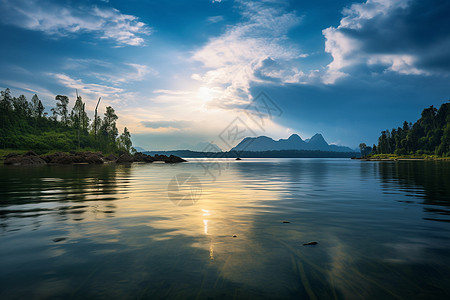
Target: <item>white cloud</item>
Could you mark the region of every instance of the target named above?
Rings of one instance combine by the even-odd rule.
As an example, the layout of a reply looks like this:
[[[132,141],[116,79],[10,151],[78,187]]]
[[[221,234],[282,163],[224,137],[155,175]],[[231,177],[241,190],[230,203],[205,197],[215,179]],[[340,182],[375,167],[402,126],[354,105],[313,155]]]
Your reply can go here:
[[[411,15],[417,15],[419,8],[419,1],[407,0],[368,0],[363,3],[354,4],[343,10],[343,16],[338,27],[330,27],[323,30],[323,34],[326,40],[325,45],[325,51],[331,54],[333,61],[328,64],[326,73],[322,77],[324,83],[333,84],[340,78],[348,76],[348,69],[357,66],[364,66],[369,67],[382,66],[385,72],[393,72],[405,75],[430,75],[431,73],[424,68],[431,53],[437,52],[442,58],[447,55],[440,53],[442,46],[448,39],[448,34],[446,38],[441,37],[434,39],[423,39],[417,32],[415,26],[422,27],[417,22],[416,18],[410,18]],[[421,17],[427,20],[433,18],[433,13]],[[434,40],[439,42],[429,42]]]
[[[96,59],[68,59],[64,67],[67,70],[71,71],[75,70],[80,71],[81,69],[86,76],[92,76],[104,82],[111,83],[115,85],[121,85],[125,83],[130,83],[144,80],[149,76],[158,76],[159,72],[149,66],[135,63],[113,63]],[[95,73],[91,71],[95,69]]]
[[[1,22],[10,24],[30,30],[41,31],[49,35],[56,36],[66,36],[81,33],[93,33],[100,39],[112,40],[119,46],[129,45],[132,46],[140,46],[145,44],[143,36],[151,33],[151,29],[145,24],[139,21],[137,17],[132,15],[122,14],[119,10],[112,8],[105,8],[82,6],[76,6],[70,7],[62,5],[59,3],[49,1],[21,0],[10,1],[6,0],[0,0],[0,6],[3,16]]]
[[[204,85],[222,89],[221,97],[209,104],[221,107],[232,107],[242,105],[249,101],[249,90],[252,82],[269,83],[276,79],[276,83],[298,83],[306,79],[307,75],[303,74],[296,65],[295,60],[304,56],[296,46],[288,41],[287,35],[288,31],[300,23],[300,18],[293,12],[287,12],[280,6],[271,6],[266,3],[240,1],[240,5],[245,21],[228,28],[226,32],[220,36],[212,39],[203,47],[194,53],[193,59],[201,62],[207,70],[204,74],[193,74],[192,78],[201,81]],[[267,71],[261,70],[264,61],[269,59],[276,62],[279,69]],[[266,75],[262,77],[257,75]]]
[[[113,102],[120,99],[121,94],[124,93],[124,89],[105,85],[93,83],[86,83],[82,80],[73,78],[68,75],[61,73],[49,73],[48,75],[52,76],[61,84],[65,87],[73,90],[77,89],[79,93],[93,97],[94,99],[101,96],[105,98],[109,98]]]
[[[367,59],[367,63],[370,65],[375,65],[379,64],[387,66],[387,70],[390,71],[396,72],[400,74],[409,75],[419,75],[423,74],[426,75],[430,73],[419,69],[415,67],[416,60],[417,58],[411,55],[401,55],[391,54],[389,55],[375,55]]]
[[[156,90],[154,90],[153,93],[158,94],[175,95],[188,95],[192,93],[188,91],[176,90],[158,89]]]
[[[224,17],[220,15],[218,16],[212,16],[207,18],[207,21],[210,23],[216,23],[220,22],[224,20]]]

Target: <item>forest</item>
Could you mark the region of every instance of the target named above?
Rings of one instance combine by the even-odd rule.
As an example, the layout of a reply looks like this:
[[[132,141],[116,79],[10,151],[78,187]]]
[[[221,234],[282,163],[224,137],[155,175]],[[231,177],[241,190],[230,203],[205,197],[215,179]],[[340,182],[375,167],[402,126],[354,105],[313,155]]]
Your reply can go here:
[[[403,122],[402,127],[394,128],[391,131],[387,130],[382,131],[381,135],[378,139],[378,144],[368,148],[364,143],[360,144],[360,148],[363,155],[372,154],[418,155],[435,155],[445,157],[450,157],[450,103],[443,103],[438,110],[433,105],[423,110],[421,114],[421,118],[414,123]]]
[[[15,149],[32,150],[38,153],[44,153],[52,151],[71,151],[78,150],[101,151],[105,153],[114,153],[125,152],[129,153],[133,151],[130,131],[125,127],[123,133],[119,136],[116,124],[118,117],[112,106],[107,106],[103,118],[97,115],[97,108],[92,121],[88,116],[82,97],[77,95],[75,103],[69,112],[69,97],[59,94],[55,98],[55,107],[51,108],[50,114],[46,112],[42,102],[36,94],[28,101],[24,95],[13,97],[8,87],[0,94],[0,149]]]

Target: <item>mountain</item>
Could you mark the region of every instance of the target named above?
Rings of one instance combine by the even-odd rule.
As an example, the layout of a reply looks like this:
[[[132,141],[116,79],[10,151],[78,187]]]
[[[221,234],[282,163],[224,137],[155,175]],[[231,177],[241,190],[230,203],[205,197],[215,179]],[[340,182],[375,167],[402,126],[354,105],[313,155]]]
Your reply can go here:
[[[135,148],[137,152],[146,152],[147,150],[141,147],[137,146],[133,147]]]
[[[318,150],[322,151],[345,152],[354,152],[354,150],[348,147],[333,145],[329,145],[325,140],[321,134],[316,134],[306,141],[302,140],[297,134],[293,134],[287,139],[281,139],[276,141],[271,138],[266,136],[252,137],[246,137],[236,146],[229,151],[262,151],[285,150]]]
[[[221,148],[217,146],[217,145],[213,143],[204,142],[200,142],[195,145],[185,143],[180,145],[176,147],[178,151],[179,150],[187,150],[205,152],[222,152]]]

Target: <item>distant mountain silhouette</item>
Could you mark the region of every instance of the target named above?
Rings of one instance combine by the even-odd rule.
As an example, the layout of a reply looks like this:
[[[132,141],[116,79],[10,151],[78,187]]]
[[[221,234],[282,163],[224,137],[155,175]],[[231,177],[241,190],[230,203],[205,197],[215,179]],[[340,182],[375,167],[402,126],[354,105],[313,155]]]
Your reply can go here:
[[[215,152],[222,152],[222,150],[220,147],[213,143],[204,142],[200,142],[195,145],[185,143],[180,145],[175,148],[178,150],[187,150],[196,151]]]
[[[134,148],[135,148],[137,152],[146,152],[147,150],[143,148],[138,146],[134,146]]]
[[[261,151],[284,150],[318,150],[323,151],[346,152],[354,152],[354,150],[348,147],[333,145],[329,145],[325,140],[321,134],[316,134],[306,141],[302,140],[297,134],[293,134],[287,139],[281,139],[276,141],[271,138],[266,136],[252,137],[246,137],[236,146],[229,151]]]

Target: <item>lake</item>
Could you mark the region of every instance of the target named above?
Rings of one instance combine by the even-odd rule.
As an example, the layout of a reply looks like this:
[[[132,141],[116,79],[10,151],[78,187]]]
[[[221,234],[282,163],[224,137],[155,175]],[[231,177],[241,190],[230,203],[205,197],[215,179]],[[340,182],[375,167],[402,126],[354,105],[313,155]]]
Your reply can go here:
[[[82,165],[30,167],[0,167],[0,299],[96,298],[119,299],[218,299],[262,299],[450,299],[450,162],[417,161],[371,162],[346,159],[245,159],[237,161],[199,159],[180,164]]]

